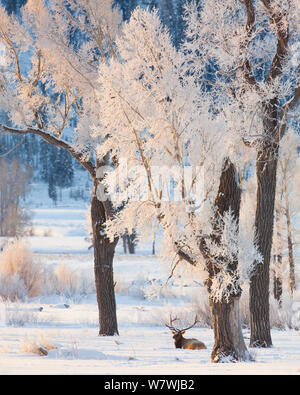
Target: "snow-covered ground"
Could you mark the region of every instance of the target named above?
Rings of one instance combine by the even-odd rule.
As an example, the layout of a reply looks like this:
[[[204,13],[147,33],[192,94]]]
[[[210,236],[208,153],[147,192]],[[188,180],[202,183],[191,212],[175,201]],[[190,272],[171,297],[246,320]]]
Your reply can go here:
[[[299,333],[272,331],[274,347],[270,349],[260,349],[255,351],[255,362],[230,364],[216,364],[210,363],[210,351],[213,344],[212,330],[206,329],[195,329],[190,333],[205,342],[208,348],[200,351],[175,349],[172,343],[170,333],[162,327],[147,325],[120,325],[120,337],[97,337],[97,328],[92,326],[89,322],[76,323],[81,311],[86,316],[95,317],[96,313],[89,305],[84,304],[64,313],[66,320],[57,325],[28,326],[24,328],[18,328],[10,327],[1,329],[1,345],[0,368],[1,374],[99,374],[103,375],[138,374],[187,374],[191,375],[222,374],[248,374],[293,375],[300,374],[300,354]],[[50,352],[47,356],[39,356],[22,351],[22,341],[38,341],[41,336],[58,347]],[[122,313],[123,304],[117,310]]]
[[[193,312],[199,291],[199,287],[186,286],[184,282],[175,283],[171,286],[163,289],[160,298],[148,298],[166,279],[168,275],[166,268],[157,257],[150,255],[150,248],[140,245],[135,256],[124,255],[120,244],[117,249],[114,266],[116,282],[117,313],[120,335],[113,337],[98,337],[98,315],[95,293],[86,293],[67,295],[48,295],[30,299],[16,303],[8,302],[0,304],[0,374],[94,374],[107,375],[156,374],[163,375],[241,374],[300,375],[300,332],[293,330],[272,330],[273,348],[249,350],[255,362],[229,364],[214,364],[210,362],[210,355],[213,344],[213,331],[208,327],[195,327],[187,333],[186,337],[195,337],[207,344],[207,349],[199,351],[175,349],[170,331],[164,326],[171,312],[188,320],[192,319]],[[82,201],[75,202],[66,197],[54,207],[49,200],[44,189],[36,185],[34,199],[27,201],[32,210],[33,235],[27,239],[39,262],[54,268],[62,264],[93,281],[93,258],[90,246],[88,226],[88,205]],[[31,352],[34,345],[51,346],[48,355],[41,356]],[[245,330],[244,334],[247,344],[249,341],[249,331]],[[204,298],[201,303],[205,304]]]

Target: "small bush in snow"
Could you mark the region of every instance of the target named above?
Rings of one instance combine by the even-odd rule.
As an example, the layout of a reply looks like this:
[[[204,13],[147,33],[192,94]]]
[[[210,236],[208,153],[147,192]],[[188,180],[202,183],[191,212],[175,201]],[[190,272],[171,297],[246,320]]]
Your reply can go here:
[[[0,256],[0,295],[4,298],[12,300],[20,299],[24,299],[25,296],[34,297],[40,295],[43,288],[43,279],[44,271],[42,265],[34,261],[32,252],[23,240],[17,239],[11,243],[7,244]]]
[[[58,348],[51,342],[42,335],[41,334],[37,340],[31,339],[22,339],[21,344],[21,351],[25,353],[32,353],[37,354],[42,356],[46,356],[48,353],[48,351]]]
[[[56,293],[64,296],[68,298],[73,298],[82,295],[86,295],[95,291],[95,286],[93,278],[83,270],[79,271],[75,271],[71,269],[71,268],[64,264],[60,264],[56,269],[54,274],[55,276],[54,282],[55,280]]]
[[[59,294],[63,294],[68,297],[70,297],[78,293],[79,289],[79,280],[78,275],[67,266],[63,264],[60,264],[57,268],[55,272],[57,284],[57,293]]]
[[[53,316],[45,315],[40,310],[36,309],[35,310],[24,308],[21,304],[17,303],[6,302],[5,313],[5,324],[9,326],[18,327],[22,327],[28,324],[33,325],[37,325],[51,322],[53,320]]]
[[[38,323],[38,319],[37,314],[36,314],[32,312],[19,310],[17,309],[18,310],[8,311],[7,313],[6,320],[6,324],[9,326],[18,327],[22,327],[26,325],[27,324],[36,324]]]
[[[40,333],[38,337],[39,344],[40,344],[49,351],[57,348],[57,347],[52,340],[49,339],[44,333]]]
[[[50,229],[45,229],[43,233],[43,236],[46,237],[52,237],[52,230]]]
[[[0,276],[0,294],[2,298],[7,299],[12,301],[19,300],[23,300],[28,295],[28,291],[24,283],[24,282],[17,273],[10,275],[12,274],[6,273],[1,273]]]

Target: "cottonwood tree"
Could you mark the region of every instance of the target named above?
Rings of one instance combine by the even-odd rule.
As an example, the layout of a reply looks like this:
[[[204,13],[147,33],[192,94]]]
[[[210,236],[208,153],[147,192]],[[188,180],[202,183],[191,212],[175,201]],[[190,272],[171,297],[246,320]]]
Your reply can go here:
[[[273,261],[271,266],[273,273],[273,291],[274,297],[278,302],[279,306],[283,305],[282,304],[283,282],[284,261],[283,263],[283,239],[282,206],[282,194],[278,185],[277,186],[276,198],[275,205],[275,214],[274,218],[275,224],[274,229],[272,249]]]
[[[133,233],[129,234],[127,230],[122,236],[123,242],[123,249],[125,254],[127,254],[127,249],[130,255],[135,253],[135,249],[137,242],[137,236],[135,230]]]
[[[231,139],[235,136],[227,126],[224,114],[211,112],[211,97],[207,98],[201,89],[201,83],[195,76],[184,51],[177,51],[172,44],[169,32],[162,25],[156,11],[150,12],[136,9],[116,41],[117,58],[111,58],[109,63],[100,65],[100,86],[98,93],[101,111],[102,126],[107,136],[105,144],[100,144],[98,152],[101,158],[109,151],[118,161],[119,167],[107,171],[104,181],[113,200],[125,206],[107,225],[107,231],[113,239],[126,230],[136,229],[139,234],[152,236],[155,225],[163,231],[162,257],[171,263],[171,275],[175,275],[185,265],[192,270],[194,278],[203,279],[208,289],[214,328],[215,342],[211,356],[214,363],[230,360],[247,360],[249,356],[242,334],[239,317],[240,277],[243,272],[239,261],[240,251],[238,226],[241,194],[238,173],[233,161],[239,158],[238,145]],[[257,255],[252,243],[243,240],[244,256],[249,256],[245,266]]]
[[[97,168],[109,160],[109,154],[105,157],[96,156],[95,148],[101,141],[101,137],[94,137],[92,127],[100,124],[100,113],[95,89],[97,85],[99,64],[114,55],[114,38],[122,21],[118,9],[112,7],[112,1],[104,1],[100,8],[97,0],[58,0],[47,2],[40,0],[29,0],[21,10],[21,23],[12,15],[8,15],[4,9],[0,7],[0,39],[6,49],[6,64],[3,68],[1,78],[1,107],[8,114],[10,122],[0,125],[1,132],[20,134],[31,134],[40,136],[45,142],[69,152],[74,159],[88,171],[93,181],[93,187],[91,203],[91,218],[93,234],[95,279],[99,312],[100,335],[113,335],[118,333],[113,275],[113,259],[117,238],[111,241],[105,236],[104,225],[106,220],[114,215],[114,207],[109,200],[101,201],[97,199],[96,191],[101,180],[97,178]],[[76,125],[72,132],[71,125]]]
[[[277,232],[273,241],[273,246],[278,260],[274,266],[278,271],[277,281],[282,294],[284,273],[283,273],[286,262],[288,267],[288,281],[287,288],[292,296],[296,288],[296,275],[295,271],[296,257],[295,244],[298,236],[295,227],[295,220],[300,211],[299,196],[300,191],[297,181],[297,175],[299,172],[300,161],[298,149],[300,142],[299,135],[290,130],[287,135],[283,137],[279,153],[277,181],[276,210],[276,218]],[[284,251],[287,250],[287,258]]]
[[[214,97],[214,111],[223,112],[226,117],[228,126],[238,135],[242,137],[245,144],[256,149],[257,204],[255,218],[256,239],[259,252],[263,258],[262,264],[256,261],[250,285],[251,347],[268,347],[272,345],[269,318],[269,270],[272,241],[278,153],[280,142],[292,117],[297,115],[300,93],[299,73],[300,1],[258,0],[223,0],[218,2],[218,8],[213,0],[204,0],[199,10],[194,1],[186,8],[187,34],[188,39],[185,44],[187,56],[191,58],[194,74],[203,80],[203,84]]]

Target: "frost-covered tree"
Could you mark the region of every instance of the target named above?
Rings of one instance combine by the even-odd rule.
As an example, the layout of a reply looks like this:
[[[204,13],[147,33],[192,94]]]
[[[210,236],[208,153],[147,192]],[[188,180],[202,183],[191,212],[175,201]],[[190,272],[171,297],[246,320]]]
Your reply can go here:
[[[297,181],[297,175],[299,174],[300,162],[299,152],[300,140],[299,135],[291,131],[283,137],[280,149],[279,156],[279,165],[277,177],[276,214],[276,224],[279,223],[280,236],[276,235],[273,241],[273,246],[276,251],[281,251],[280,256],[281,265],[275,265],[275,270],[281,268],[279,275],[283,284],[284,275],[283,270],[286,265],[288,268],[288,279],[286,288],[292,296],[296,288],[296,262],[297,256],[295,248],[298,237],[296,226],[297,217],[300,212],[299,194],[300,194],[299,184]],[[287,257],[284,252],[287,250]]]
[[[107,219],[112,217],[114,210],[110,201],[99,201],[96,196],[96,190],[101,180],[97,178],[97,168],[109,160],[109,156],[100,158],[95,156],[95,148],[101,141],[101,137],[93,137],[92,128],[100,124],[100,112],[95,90],[98,84],[98,68],[101,62],[106,62],[110,56],[114,56],[114,39],[121,22],[120,14],[117,8],[113,8],[111,0],[105,1],[100,8],[97,0],[57,0],[49,2],[41,0],[29,0],[21,10],[20,21],[13,15],[8,15],[4,8],[0,8],[0,39],[6,50],[6,64],[2,67],[0,100],[2,109],[9,118],[9,122],[0,126],[2,132],[24,135],[31,134],[39,136],[47,143],[67,151],[81,165],[88,171],[93,181],[93,187],[91,205],[91,218],[93,233],[95,279],[99,312],[100,335],[113,335],[118,333],[113,275],[113,258],[117,239],[110,241],[106,236],[103,227]],[[75,121],[77,126],[72,134],[72,127]]]
[[[136,230],[139,235],[152,237],[156,225],[163,233],[162,257],[171,263],[171,276],[181,271],[192,270],[193,277],[204,281],[208,290],[214,326],[215,342],[212,354],[212,361],[217,362],[228,360],[247,360],[249,356],[243,338],[239,320],[239,300],[241,293],[240,278],[247,272],[246,267],[254,258],[259,259],[255,249],[250,241],[251,235],[239,243],[239,217],[241,193],[238,174],[234,162],[241,162],[239,146],[223,114],[212,111],[212,98],[201,89],[202,82],[195,77],[190,59],[184,51],[177,51],[173,45],[168,30],[162,26],[157,11],[149,12],[138,8],[133,13],[130,20],[124,27],[116,42],[117,57],[100,66],[100,86],[98,92],[101,111],[102,128],[95,131],[96,135],[106,134],[107,138],[104,144],[100,144],[97,153],[101,158],[109,151],[118,163],[118,167],[108,169],[104,179],[109,197],[124,207],[107,226],[111,239],[127,231]],[[239,256],[247,257],[240,266]]]
[[[274,297],[278,302],[280,307],[282,303],[283,283],[283,272],[284,268],[283,255],[283,242],[282,205],[282,192],[277,184],[277,189],[275,205],[275,212],[274,221],[275,221],[272,247],[272,251],[273,261],[271,266],[273,273],[273,291]]]
[[[178,46],[183,38],[183,27],[184,23],[183,18],[183,7],[186,1],[187,0],[130,0],[132,1],[124,0],[116,0],[122,11],[124,19],[127,21],[129,20],[132,12],[137,6],[139,6],[144,9],[148,8],[148,9],[152,10],[153,8],[157,9],[161,20],[163,24],[167,26],[171,34],[173,43]],[[198,0],[199,4],[202,0]]]
[[[245,144],[256,149],[257,204],[255,218],[256,237],[258,249],[263,259],[262,263],[254,262],[256,268],[253,272],[250,285],[251,347],[267,347],[272,345],[269,320],[269,269],[272,240],[277,165],[280,142],[293,116],[298,116],[300,91],[299,73],[300,23],[300,1],[256,0],[220,0],[216,8],[214,0],[204,0],[199,10],[193,1],[186,9],[187,30],[186,53],[190,58],[194,73],[203,81],[203,85],[214,98],[213,108],[215,112],[222,112],[226,118],[228,127],[238,136],[242,137]]]

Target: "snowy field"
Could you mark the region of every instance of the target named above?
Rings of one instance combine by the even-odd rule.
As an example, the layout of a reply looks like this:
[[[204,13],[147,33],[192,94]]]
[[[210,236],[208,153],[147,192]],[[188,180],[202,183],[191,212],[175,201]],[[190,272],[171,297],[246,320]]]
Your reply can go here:
[[[259,374],[280,375],[300,375],[300,331],[272,329],[273,348],[249,350],[255,362],[228,364],[211,364],[210,358],[213,342],[213,331],[208,327],[195,327],[188,332],[187,337],[195,337],[207,344],[207,349],[199,351],[175,349],[170,331],[165,326],[170,313],[179,315],[188,321],[192,319],[197,300],[204,305],[207,301],[198,299],[199,287],[186,286],[185,282],[175,283],[161,291],[161,298],[148,298],[169,275],[157,257],[150,255],[148,250],[140,245],[135,256],[124,255],[121,246],[118,246],[114,265],[115,269],[117,308],[118,322],[120,335],[115,337],[98,337],[98,316],[95,292],[86,292],[93,287],[93,259],[88,237],[87,205],[81,201],[64,203],[53,207],[41,190],[39,194],[40,201],[35,196],[32,223],[34,231],[28,242],[38,260],[48,267],[54,268],[63,265],[68,267],[85,281],[85,292],[42,296],[15,303],[9,302],[1,303],[0,314],[0,375],[28,374],[69,375],[79,374],[114,375],[148,374],[197,375]],[[48,355],[42,356],[33,353],[32,349],[40,345],[49,349]],[[245,329],[244,333],[247,345],[249,341],[249,331]],[[299,304],[295,303],[295,315]]]

